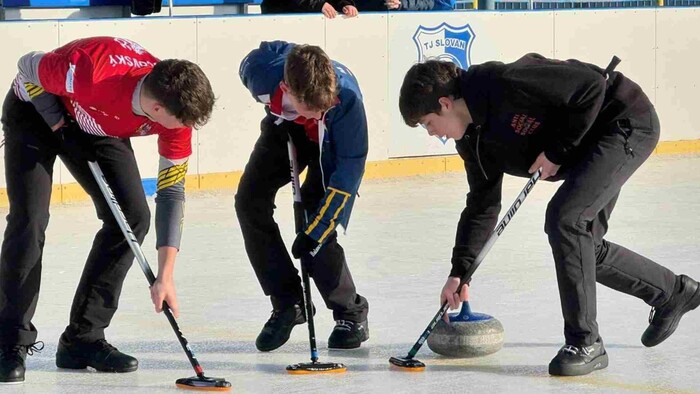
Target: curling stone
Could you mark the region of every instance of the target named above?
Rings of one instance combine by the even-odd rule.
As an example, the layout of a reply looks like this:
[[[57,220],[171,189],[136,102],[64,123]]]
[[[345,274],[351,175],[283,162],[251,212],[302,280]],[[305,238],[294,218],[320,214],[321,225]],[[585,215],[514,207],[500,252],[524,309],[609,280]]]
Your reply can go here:
[[[435,353],[452,357],[466,358],[483,356],[494,353],[501,349],[504,341],[504,330],[502,324],[495,318],[486,314],[472,312],[468,302],[463,302],[461,312],[448,314],[450,323],[446,323],[441,319],[427,340],[429,348]]]

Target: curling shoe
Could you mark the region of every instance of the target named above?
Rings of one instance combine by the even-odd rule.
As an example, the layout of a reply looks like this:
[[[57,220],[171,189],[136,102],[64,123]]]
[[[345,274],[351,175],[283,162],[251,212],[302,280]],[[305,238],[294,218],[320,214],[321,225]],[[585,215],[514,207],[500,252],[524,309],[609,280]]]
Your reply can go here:
[[[83,369],[91,367],[101,372],[116,372],[120,373],[137,371],[138,367],[138,360],[119,351],[104,339],[89,343],[77,342],[67,342],[62,335],[59,341],[56,356],[56,364],[58,368],[73,369]]]
[[[43,342],[35,342],[34,344],[28,345],[4,345],[0,346],[0,384],[19,384],[24,382],[25,378],[25,362],[27,355],[33,355],[34,352],[40,352],[44,346]]]
[[[273,310],[271,316],[265,324],[257,338],[255,343],[257,350],[265,352],[274,350],[285,344],[289,339],[292,330],[294,326],[305,323],[307,320],[303,308],[303,304],[294,304],[290,306]]]
[[[641,338],[642,343],[649,348],[658,345],[670,336],[676,329],[683,314],[697,308],[700,303],[700,288],[697,282],[685,275],[679,275],[677,279],[673,295],[666,303],[661,306],[656,308],[652,307],[649,318],[649,325],[643,334]]]
[[[354,349],[360,347],[361,343],[369,339],[368,321],[359,322],[355,322],[348,320],[337,320],[334,328],[328,340],[328,349]]]
[[[602,340],[599,338],[593,345],[587,346],[564,345],[552,360],[549,365],[549,374],[557,376],[576,376],[589,374],[595,370],[606,368],[608,365],[608,356],[604,348]]]

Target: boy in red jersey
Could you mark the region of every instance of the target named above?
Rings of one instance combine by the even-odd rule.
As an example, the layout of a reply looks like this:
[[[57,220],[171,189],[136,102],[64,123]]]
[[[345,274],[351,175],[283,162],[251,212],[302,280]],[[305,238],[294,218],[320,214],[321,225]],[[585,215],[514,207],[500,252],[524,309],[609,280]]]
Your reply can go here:
[[[209,120],[215,99],[208,79],[197,65],[185,60],[158,60],[134,41],[110,37],[94,37],[74,41],[49,53],[31,52],[18,61],[19,72],[4,102],[1,119],[5,137],[5,170],[10,208],[0,256],[0,383],[19,383],[24,381],[26,355],[37,349],[37,331],[31,321],[37,305],[45,231],[48,224],[54,162],[58,155],[75,178],[91,197],[103,225],[96,235],[72,304],[69,323],[59,341],[56,363],[59,368],[83,369],[89,366],[101,371],[118,372],[136,371],[138,364],[136,359],[120,352],[105,340],[104,332],[117,308],[121,287],[134,256],[89,170],[87,161],[96,161],[101,167],[139,242],[143,242],[150,225],[150,216],[130,137],[157,134],[160,159],[157,189],[156,229],[158,256],[158,276],[150,292],[157,312],[161,311],[163,301],[167,301],[177,317],[178,311],[173,275],[175,259],[180,243],[184,198],[184,179],[191,150],[192,127],[204,125]]]

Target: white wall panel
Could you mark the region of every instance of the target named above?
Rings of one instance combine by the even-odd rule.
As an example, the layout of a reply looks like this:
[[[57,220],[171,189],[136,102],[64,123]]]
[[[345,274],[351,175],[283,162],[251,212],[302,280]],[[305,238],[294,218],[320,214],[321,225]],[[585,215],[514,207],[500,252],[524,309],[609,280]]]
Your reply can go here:
[[[605,10],[563,11],[555,13],[555,57],[562,59],[574,58],[606,68],[614,54],[622,60],[616,70],[621,72],[639,84],[653,102],[654,98],[655,38],[655,9],[632,9],[628,10]]]
[[[323,15],[313,16],[240,17],[226,18],[204,18],[198,20],[197,39],[198,61],[209,77],[218,98],[215,113],[209,125],[200,131],[199,146],[199,173],[225,172],[243,169],[260,133],[259,123],[265,114],[263,105],[256,102],[246,88],[242,85],[238,72],[241,60],[252,50],[258,47],[261,41],[280,40],[324,46],[324,22]]]
[[[2,61],[0,63],[0,102],[4,100],[13,80],[17,73],[17,62],[22,55],[34,51],[50,51],[58,45],[58,23],[50,21],[46,22],[6,22],[0,23],[0,29]],[[60,166],[57,162],[54,168],[54,183],[60,183]],[[4,149],[0,149],[0,174],[4,174]],[[4,176],[0,176],[0,187],[5,188],[6,184]]]
[[[364,14],[357,18],[328,20],[320,15],[243,16],[223,17],[125,19],[0,23],[0,34],[3,38],[3,60],[0,64],[0,84],[8,86],[16,72],[16,59],[33,49],[47,51],[76,38],[99,35],[119,36],[136,40],[159,58],[184,58],[197,62],[209,76],[218,99],[211,122],[196,134],[190,174],[241,171],[259,134],[259,123],[264,114],[263,105],[257,104],[240,82],[238,70],[241,59],[262,41],[280,39],[323,46],[331,57],[347,65],[357,76],[363,93],[370,131],[370,160],[381,160],[393,157],[454,154],[453,142],[444,144],[420,128],[411,129],[404,125],[398,109],[398,93],[406,70],[419,59],[420,52],[414,38],[415,34],[421,45],[434,44],[425,52],[429,57],[445,53],[429,30],[446,24],[456,28],[468,26],[474,36],[467,56],[471,64],[494,60],[510,62],[530,51],[559,58],[576,58],[605,67],[613,54],[623,59],[618,69],[641,85],[656,105],[662,121],[662,140],[700,139],[700,119],[692,115],[696,98],[700,92],[700,78],[694,56],[700,52],[700,35],[696,34],[700,8],[658,8],[648,9],[518,12],[453,12]],[[157,159],[156,137],[133,139],[143,177],[156,177]],[[56,182],[67,183],[74,179],[62,169],[56,172]],[[4,179],[0,178],[0,187],[4,187]]]
[[[700,138],[700,117],[698,117],[698,103],[700,95],[700,76],[698,64],[700,51],[700,8],[672,8],[658,10],[656,22],[657,26],[656,75],[656,107],[659,113],[662,129],[661,140],[687,140]]]
[[[387,16],[380,14],[360,15],[356,18],[336,18],[325,21],[325,49],[330,57],[348,67],[358,80],[363,96],[363,101],[367,115],[370,148],[367,160],[382,160],[388,158],[389,126],[390,111],[397,110],[388,106],[387,91],[388,64],[387,53],[387,41],[383,39],[386,35],[387,23]]]

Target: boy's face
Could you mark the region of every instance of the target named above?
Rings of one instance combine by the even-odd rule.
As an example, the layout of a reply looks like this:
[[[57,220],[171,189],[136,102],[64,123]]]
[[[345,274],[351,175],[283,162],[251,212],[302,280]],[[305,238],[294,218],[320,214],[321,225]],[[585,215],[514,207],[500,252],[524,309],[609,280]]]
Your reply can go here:
[[[325,110],[321,111],[321,110],[312,109],[308,107],[304,104],[299,101],[292,93],[286,83],[282,82],[281,85],[282,91],[286,94],[289,99],[291,104],[299,115],[307,119],[315,119],[320,120],[323,116]]]
[[[466,121],[460,117],[455,109],[455,101],[448,97],[441,97],[439,101],[441,105],[441,109],[439,113],[431,113],[422,117],[420,123],[427,131],[429,135],[438,137],[442,139],[449,138],[456,140],[460,140],[464,135],[467,126]]]

